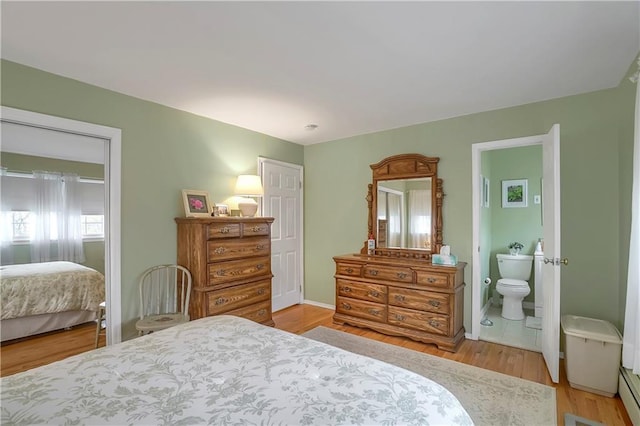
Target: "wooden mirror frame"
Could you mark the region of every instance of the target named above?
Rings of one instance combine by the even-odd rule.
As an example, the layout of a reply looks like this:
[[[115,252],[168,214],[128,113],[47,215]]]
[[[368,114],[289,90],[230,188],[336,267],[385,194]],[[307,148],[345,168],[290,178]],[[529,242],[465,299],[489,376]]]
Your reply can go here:
[[[368,185],[368,191],[366,199],[368,204],[368,235],[372,235],[377,244],[378,239],[376,222],[377,214],[377,206],[378,182],[389,180],[423,178],[432,177],[432,218],[431,225],[432,245],[430,250],[403,248],[375,248],[374,255],[404,258],[412,258],[430,260],[432,253],[438,253],[443,244],[442,231],[443,227],[442,206],[444,196],[442,179],[437,177],[437,168],[440,157],[429,157],[419,154],[402,154],[388,157],[377,163],[370,165],[373,176],[373,183]],[[368,254],[366,240],[361,253]]]

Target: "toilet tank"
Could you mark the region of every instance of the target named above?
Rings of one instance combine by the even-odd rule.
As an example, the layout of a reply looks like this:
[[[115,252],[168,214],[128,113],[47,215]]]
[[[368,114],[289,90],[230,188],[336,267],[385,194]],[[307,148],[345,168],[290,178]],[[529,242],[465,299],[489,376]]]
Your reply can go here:
[[[517,279],[526,281],[530,278],[533,260],[533,256],[529,255],[521,255],[497,254],[498,267],[501,278]]]

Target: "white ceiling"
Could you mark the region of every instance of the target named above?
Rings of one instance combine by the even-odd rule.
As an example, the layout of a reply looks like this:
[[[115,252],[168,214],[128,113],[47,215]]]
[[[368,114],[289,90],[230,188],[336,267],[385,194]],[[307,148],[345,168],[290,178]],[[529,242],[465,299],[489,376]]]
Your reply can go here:
[[[614,87],[621,81],[640,48],[640,5],[639,1],[615,2],[307,2],[224,2],[220,1],[172,2],[19,2],[1,1],[2,58],[297,143],[310,144],[436,120]],[[310,122],[319,126],[315,131],[304,130]]]

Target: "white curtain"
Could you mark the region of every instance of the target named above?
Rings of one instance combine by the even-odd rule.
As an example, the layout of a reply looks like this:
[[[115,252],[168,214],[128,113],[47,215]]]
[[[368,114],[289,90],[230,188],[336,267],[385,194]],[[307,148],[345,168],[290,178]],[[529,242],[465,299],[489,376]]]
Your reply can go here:
[[[633,161],[633,172],[631,230],[629,254],[629,260],[625,317],[622,357],[623,366],[632,370],[634,374],[640,374],[640,117],[640,84],[636,85],[636,91],[634,144]],[[637,84],[637,73],[634,80]],[[638,64],[640,68],[640,58]]]
[[[34,238],[31,242],[31,262],[45,262],[55,260],[66,260],[80,263],[85,261],[82,243],[81,218],[78,182],[78,177],[73,175],[62,175],[57,173],[34,171],[35,185],[35,206],[32,212],[34,216]],[[56,247],[56,252],[52,252],[52,247]]]
[[[430,214],[431,210],[430,201],[430,191],[424,190],[409,190],[408,211],[410,212],[409,217],[409,248],[417,248],[426,249],[430,248]]]
[[[401,204],[402,200],[400,195],[393,193],[387,193],[388,219],[388,247],[402,247],[402,216],[401,218],[402,211]]]
[[[78,176],[74,174],[64,174],[62,178],[63,182],[63,201],[61,214],[58,214],[58,259],[81,263],[85,261],[82,236],[82,194]]]
[[[0,211],[0,265],[8,265],[13,264],[13,251],[11,246],[12,240],[12,229],[13,225],[12,221],[11,212],[7,211],[3,207]],[[0,194],[7,194],[2,190],[6,190],[6,168],[0,166]]]

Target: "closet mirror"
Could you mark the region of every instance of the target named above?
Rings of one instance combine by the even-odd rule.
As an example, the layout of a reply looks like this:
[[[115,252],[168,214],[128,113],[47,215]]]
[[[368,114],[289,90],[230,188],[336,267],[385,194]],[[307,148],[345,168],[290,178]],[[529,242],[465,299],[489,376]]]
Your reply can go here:
[[[369,186],[367,198],[369,211],[368,226],[368,233],[376,239],[375,255],[430,259],[432,253],[438,253],[442,245],[442,201],[443,197],[442,181],[437,175],[438,157],[429,157],[418,154],[403,154],[386,158],[378,163],[371,165],[373,180]],[[362,252],[366,252],[366,245]]]

